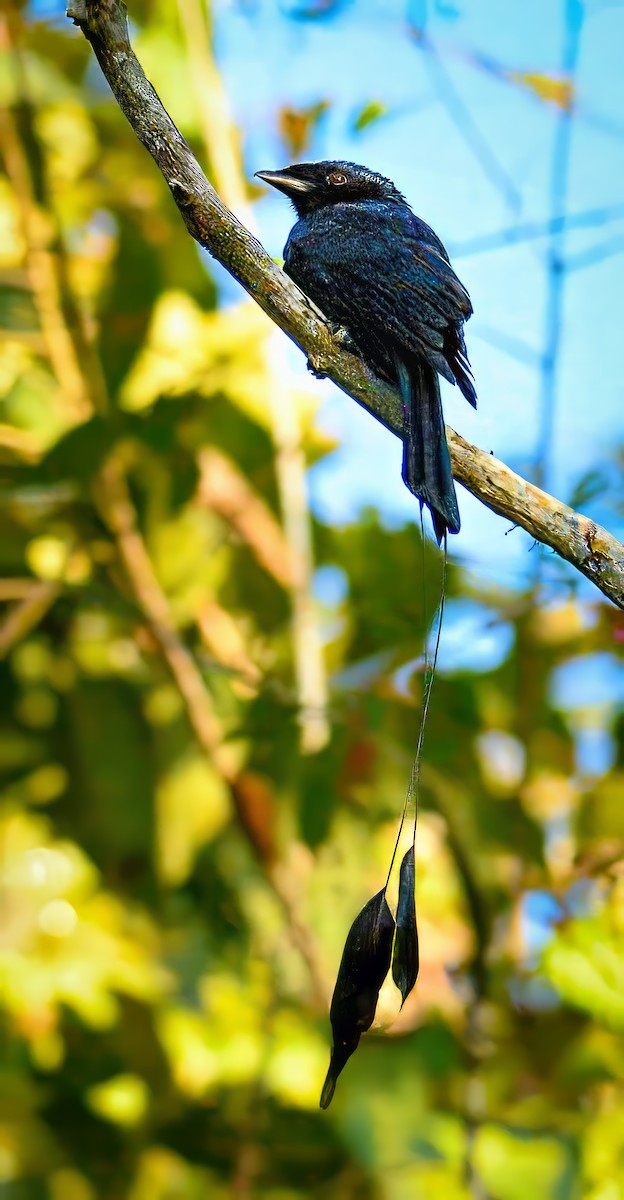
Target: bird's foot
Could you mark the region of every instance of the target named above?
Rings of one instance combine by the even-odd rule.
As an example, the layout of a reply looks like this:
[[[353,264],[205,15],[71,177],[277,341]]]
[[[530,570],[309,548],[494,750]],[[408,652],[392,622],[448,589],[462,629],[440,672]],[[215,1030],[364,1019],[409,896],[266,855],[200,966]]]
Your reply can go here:
[[[324,318],[326,324],[335,343],[342,349],[352,354],[357,355],[361,354],[358,347],[348,329],[340,324]],[[321,360],[313,355],[309,355],[307,361],[308,370],[317,378],[321,379],[327,377],[327,372],[321,365]]]
[[[358,354],[358,349],[352,336],[347,328],[337,323],[328,322],[332,335],[334,339],[342,349],[354,354]]]
[[[337,323],[326,321],[333,339],[340,348],[350,353],[357,355],[359,354],[359,350],[348,329]],[[327,377],[327,372],[321,365],[321,360],[310,354],[307,360],[307,366],[309,371],[317,378],[321,379]]]

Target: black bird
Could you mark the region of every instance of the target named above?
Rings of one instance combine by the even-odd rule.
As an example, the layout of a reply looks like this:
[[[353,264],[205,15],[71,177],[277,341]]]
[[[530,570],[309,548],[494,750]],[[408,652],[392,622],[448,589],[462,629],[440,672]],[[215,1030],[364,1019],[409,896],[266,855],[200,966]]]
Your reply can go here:
[[[432,229],[414,213],[393,183],[378,173],[347,161],[300,163],[278,171],[259,171],[257,176],[287,195],[299,216],[284,249],[284,270],[334,324],[347,329],[359,354],[380,374],[400,387],[405,410],[404,449],[402,475],[407,487],[430,509],[437,539],[440,544],[447,530],[457,534],[461,525],[444,426],[438,375],[458,385],[469,403],[476,407],[476,395],[463,335],[463,324],[472,314],[471,300],[450,265],[446,250]]]

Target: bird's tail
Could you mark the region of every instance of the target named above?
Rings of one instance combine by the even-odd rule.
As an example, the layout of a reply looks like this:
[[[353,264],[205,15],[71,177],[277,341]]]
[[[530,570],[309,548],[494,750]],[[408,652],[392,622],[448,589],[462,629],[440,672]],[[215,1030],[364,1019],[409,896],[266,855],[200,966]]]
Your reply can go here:
[[[460,519],[445,431],[437,371],[425,364],[410,359],[409,365],[397,359],[397,370],[406,416],[402,476],[406,485],[430,510],[438,545],[442,542],[446,531],[457,533],[460,529]]]

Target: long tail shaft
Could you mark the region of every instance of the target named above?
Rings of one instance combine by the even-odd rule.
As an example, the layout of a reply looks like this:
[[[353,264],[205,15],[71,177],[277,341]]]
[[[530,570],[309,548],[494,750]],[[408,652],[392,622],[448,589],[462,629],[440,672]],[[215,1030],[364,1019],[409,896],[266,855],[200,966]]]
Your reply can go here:
[[[460,518],[445,430],[438,377],[431,367],[412,360],[408,363],[397,360],[397,370],[406,416],[402,476],[406,485],[430,510],[438,545],[442,542],[445,532],[456,533],[460,531]]]

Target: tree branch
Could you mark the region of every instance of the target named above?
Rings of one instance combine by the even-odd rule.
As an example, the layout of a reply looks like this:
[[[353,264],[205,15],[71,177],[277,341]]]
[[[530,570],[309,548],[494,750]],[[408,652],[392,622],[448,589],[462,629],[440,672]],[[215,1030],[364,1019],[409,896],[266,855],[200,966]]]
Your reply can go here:
[[[58,582],[46,580],[36,581],[29,580],[29,590],[12,609],[0,629],[0,660],[4,659],[15,645],[26,637],[42,619],[55,602],[61,591],[61,586]]]
[[[303,350],[316,374],[327,376],[400,438],[403,431],[403,411],[398,391],[376,377],[362,361],[339,346],[323,316],[264,251],[261,245],[225,206],[209,183],[144,73],[129,43],[125,7],[117,0],[70,0],[68,16],[79,26],[90,43],[121,110],[163,174],[191,236],[220,261],[278,326]],[[502,463],[447,429],[454,476],[481,501],[550,547],[596,584],[616,605],[624,608],[624,546],[605,530],[514,473]]]

